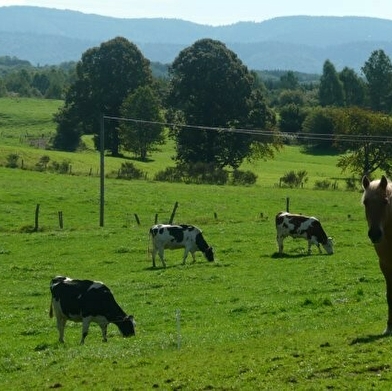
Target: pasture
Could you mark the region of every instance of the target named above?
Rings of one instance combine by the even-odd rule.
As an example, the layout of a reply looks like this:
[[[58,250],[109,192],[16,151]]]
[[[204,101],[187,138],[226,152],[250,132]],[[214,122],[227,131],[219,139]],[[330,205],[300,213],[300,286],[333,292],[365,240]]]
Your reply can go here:
[[[303,155],[296,146],[284,149],[274,160],[252,165],[259,176],[257,185],[246,187],[173,184],[150,181],[106,180],[105,211],[105,227],[99,227],[99,180],[98,176],[64,175],[1,167],[0,208],[1,337],[0,342],[0,389],[12,390],[37,389],[89,390],[254,390],[389,389],[392,378],[390,359],[391,338],[381,337],[387,318],[384,280],[379,269],[375,253],[369,241],[359,192],[345,191],[343,185],[336,190],[314,190],[311,183],[316,179],[344,180],[334,164],[336,157]],[[81,324],[67,322],[64,345],[60,344],[54,319],[49,319],[49,282],[52,277],[60,274],[103,281],[110,287],[123,310],[134,315],[137,324],[135,337],[123,339],[114,325],[109,326],[107,343],[102,343],[99,327],[93,323],[84,346],[80,346]],[[175,201],[179,205],[174,222],[195,224],[201,228],[208,243],[214,247],[216,261],[210,264],[197,252],[197,263],[181,266],[182,250],[165,251],[168,267],[153,269],[148,251],[148,231],[157,213],[159,222],[168,222]],[[308,257],[306,240],[285,239],[285,256],[277,257],[274,221],[275,214],[286,207],[286,197],[290,197],[290,211],[318,216],[328,234],[334,238],[335,254],[329,256],[314,249]],[[278,176],[292,169],[307,169],[310,181],[302,190],[275,187]],[[36,204],[40,204],[39,232],[31,232]],[[98,159],[95,153],[68,154],[70,160]],[[41,155],[44,151],[14,144],[20,153]],[[170,151],[163,151],[151,164],[160,160],[169,162]],[[58,211],[63,211],[64,229],[59,228]],[[135,212],[141,221],[139,226],[135,219]],[[119,165],[108,158],[108,164]]]

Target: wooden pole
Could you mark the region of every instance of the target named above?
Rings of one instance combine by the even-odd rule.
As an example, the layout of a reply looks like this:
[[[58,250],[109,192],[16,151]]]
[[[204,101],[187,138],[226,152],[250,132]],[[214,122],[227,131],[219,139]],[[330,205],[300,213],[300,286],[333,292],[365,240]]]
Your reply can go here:
[[[59,225],[60,229],[63,229],[63,212],[61,211],[58,212],[59,221]]]
[[[169,224],[172,224],[175,216],[176,211],[178,207],[178,202],[175,202],[175,203],[172,213],[170,217]]]
[[[100,227],[104,227],[104,172],[104,138],[105,134],[104,129],[104,117],[102,114],[100,122],[100,224],[99,222]]]
[[[40,204],[38,204],[36,205],[35,214],[35,219],[34,232],[37,232],[38,231],[39,223],[39,214]]]

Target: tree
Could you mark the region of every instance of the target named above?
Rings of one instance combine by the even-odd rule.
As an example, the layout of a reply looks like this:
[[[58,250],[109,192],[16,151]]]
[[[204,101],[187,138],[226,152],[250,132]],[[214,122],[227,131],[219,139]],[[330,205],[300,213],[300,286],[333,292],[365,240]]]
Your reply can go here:
[[[342,107],[344,104],[343,86],[340,80],[337,72],[333,64],[328,60],[326,60],[323,66],[323,73],[320,79],[319,94],[319,101],[321,106],[335,106]]]
[[[317,107],[310,110],[307,115],[303,122],[302,127],[303,132],[306,143],[319,148],[329,148],[333,146],[334,138],[334,118],[338,109],[333,108],[329,107]]]
[[[57,132],[73,133],[69,126],[78,127],[78,134],[95,134],[95,143],[97,147],[100,143],[99,137],[100,121],[102,114],[119,118],[121,104],[126,97],[140,86],[152,84],[152,76],[148,61],[134,44],[122,37],[118,37],[101,44],[99,47],[92,48],[83,53],[82,58],[76,65],[76,79],[71,85],[65,97],[65,106],[60,115],[56,117],[58,125]],[[105,149],[110,150],[113,156],[118,156],[120,148],[117,121],[105,121]],[[59,135],[58,139],[66,139]]]
[[[228,49],[223,43],[210,39],[202,39],[180,52],[170,68],[171,81],[168,102],[173,111],[181,111],[180,117],[183,117],[187,126],[178,128],[175,133],[177,154],[176,159],[178,163],[189,163],[202,162],[220,167],[227,165],[237,168],[241,162],[250,152],[254,137],[234,130],[241,128],[251,129],[258,126],[268,127],[270,118],[269,111],[262,97],[262,93],[257,87],[257,81],[254,76],[232,51]],[[214,130],[210,128],[232,128],[231,132]],[[259,93],[252,93],[258,89]]]
[[[280,88],[284,90],[295,90],[299,88],[299,81],[297,77],[295,75],[293,71],[288,71],[288,72],[280,77]]]
[[[150,122],[135,122],[131,121],[121,122],[119,131],[121,143],[123,149],[131,151],[142,160],[146,160],[148,152],[153,150],[154,145],[163,143],[164,139],[163,134],[164,127],[158,122],[163,122],[159,101],[152,88],[148,86],[136,88],[135,92],[128,96],[123,103],[120,110],[122,117],[137,119]]]
[[[370,102],[370,109],[387,113],[390,112],[392,100],[391,98],[392,82],[392,64],[390,59],[383,50],[377,50],[372,52],[369,58],[361,69],[366,78],[367,84],[367,89]]]
[[[365,102],[365,84],[361,78],[356,74],[354,70],[347,67],[345,67],[338,75],[341,82],[342,82],[345,101],[345,106],[349,107],[352,106],[363,106]]]
[[[392,144],[386,140],[392,135],[392,122],[390,118],[385,115],[358,108],[350,108],[341,111],[341,115],[335,117],[335,121],[336,143],[341,151],[346,153],[338,160],[338,165],[343,171],[348,170],[361,176],[365,174],[368,175],[379,169],[390,175],[392,167]]]

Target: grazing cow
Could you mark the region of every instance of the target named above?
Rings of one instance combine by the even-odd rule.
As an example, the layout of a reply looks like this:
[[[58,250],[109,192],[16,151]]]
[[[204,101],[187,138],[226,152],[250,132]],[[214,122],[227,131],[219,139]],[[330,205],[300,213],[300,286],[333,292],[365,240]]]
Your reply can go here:
[[[203,237],[201,230],[194,226],[190,225],[169,225],[159,224],[151,227],[149,231],[150,236],[153,245],[152,254],[153,267],[156,267],[155,259],[157,251],[164,267],[166,267],[166,264],[164,260],[164,249],[175,249],[184,248],[183,263],[184,265],[189,252],[191,253],[194,263],[195,261],[195,252],[199,250],[204,254],[207,260],[211,262],[214,261],[214,256],[212,247],[209,246]]]
[[[79,280],[61,276],[57,276],[51,280],[50,287],[52,298],[49,315],[53,318],[53,309],[57,320],[57,326],[59,333],[59,342],[64,343],[64,332],[66,321],[71,320],[77,322],[82,322],[82,335],[81,344],[83,344],[88,332],[90,322],[94,322],[101,326],[103,341],[107,342],[107,327],[109,323],[113,323],[117,326],[124,337],[135,335],[133,315],[127,316],[117,303],[108,287],[106,287],[103,283],[89,280]]]
[[[285,212],[281,212],[276,215],[276,220],[277,239],[279,250],[279,254],[282,254],[283,250],[283,240],[288,236],[295,238],[305,238],[308,242],[308,254],[311,254],[311,246],[312,244],[316,245],[321,253],[320,244],[324,247],[325,251],[329,254],[333,254],[333,245],[332,238],[328,237],[322,227],[318,219],[311,217]]]
[[[388,312],[387,325],[383,335],[392,335],[392,183],[383,174],[381,178],[371,181],[366,175],[362,179],[363,195],[362,200],[365,210],[365,214],[368,227],[368,236],[374,246],[375,251],[379,259],[379,266],[384,277],[386,285],[386,296],[388,308]]]

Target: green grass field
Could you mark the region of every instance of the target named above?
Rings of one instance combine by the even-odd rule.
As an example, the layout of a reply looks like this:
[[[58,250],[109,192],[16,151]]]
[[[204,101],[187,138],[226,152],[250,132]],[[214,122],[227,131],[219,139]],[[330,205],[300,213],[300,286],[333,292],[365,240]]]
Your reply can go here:
[[[298,147],[287,147],[272,160],[243,166],[258,173],[257,185],[247,187],[171,184],[149,180],[131,181],[109,179],[105,180],[105,226],[99,228],[99,176],[88,176],[80,167],[98,166],[99,156],[93,151],[71,154],[43,150],[17,142],[15,137],[14,141],[0,144],[2,155],[13,149],[33,162],[49,152],[54,160],[69,159],[72,163],[75,176],[1,167],[0,208],[0,294],[2,298],[0,309],[0,389],[9,390],[53,389],[74,390],[326,390],[389,390],[391,385],[390,338],[381,337],[387,317],[384,280],[379,270],[375,253],[369,241],[359,191],[345,191],[344,177],[336,167],[337,156],[314,156],[303,154]],[[49,282],[52,277],[61,274],[104,281],[111,289],[125,312],[134,314],[137,325],[135,338],[123,339],[114,325],[109,325],[108,342],[102,343],[99,327],[93,323],[84,346],[80,346],[81,324],[67,323],[64,345],[59,343],[55,320],[49,318]],[[197,263],[181,265],[182,251],[165,251],[168,268],[152,268],[148,248],[148,231],[157,213],[159,222],[168,222],[175,201],[179,203],[175,222],[194,224],[202,228],[207,242],[214,247],[216,261],[210,264],[197,252]],[[311,256],[306,255],[307,241],[285,239],[285,256],[277,258],[274,219],[275,214],[286,207],[287,197],[290,201],[290,211],[318,216],[327,233],[334,238],[336,254],[329,256],[314,249]],[[308,171],[309,181],[302,190],[276,187],[280,176],[292,169]],[[167,146],[148,163],[135,162],[150,173],[169,165],[172,152]],[[313,182],[320,179],[338,180],[338,190],[313,190]],[[40,207],[38,232],[31,233],[37,203]],[[112,158],[106,158],[107,165],[114,169],[122,164]],[[5,105],[0,100],[0,119],[7,116]],[[58,211],[63,212],[64,228],[59,228]],[[28,133],[33,132],[22,114],[18,114],[24,122]],[[47,118],[53,111],[51,105],[47,110]],[[7,119],[5,126],[12,128]]]

